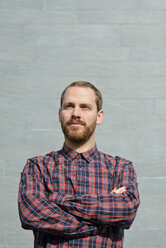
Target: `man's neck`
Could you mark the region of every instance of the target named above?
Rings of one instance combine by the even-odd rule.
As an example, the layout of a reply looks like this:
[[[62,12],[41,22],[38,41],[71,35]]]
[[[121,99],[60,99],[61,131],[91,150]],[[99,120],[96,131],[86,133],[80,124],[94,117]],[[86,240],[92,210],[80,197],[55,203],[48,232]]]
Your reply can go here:
[[[95,141],[93,140],[89,140],[85,143],[83,144],[79,144],[72,142],[65,138],[65,144],[70,148],[74,150],[79,153],[82,153],[87,151],[94,147],[95,143]]]

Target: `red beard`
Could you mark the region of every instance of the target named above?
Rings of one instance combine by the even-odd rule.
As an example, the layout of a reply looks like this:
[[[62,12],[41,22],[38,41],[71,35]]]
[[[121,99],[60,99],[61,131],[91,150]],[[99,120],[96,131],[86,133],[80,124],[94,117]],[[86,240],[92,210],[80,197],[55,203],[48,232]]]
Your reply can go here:
[[[61,122],[61,124],[62,130],[65,136],[70,141],[77,144],[82,144],[86,142],[93,134],[95,130],[96,126],[96,121],[91,124],[92,125],[87,126],[85,122],[82,121],[77,118],[73,118],[69,121],[65,123],[63,122]],[[83,125],[81,127],[71,126],[71,124],[79,124]]]

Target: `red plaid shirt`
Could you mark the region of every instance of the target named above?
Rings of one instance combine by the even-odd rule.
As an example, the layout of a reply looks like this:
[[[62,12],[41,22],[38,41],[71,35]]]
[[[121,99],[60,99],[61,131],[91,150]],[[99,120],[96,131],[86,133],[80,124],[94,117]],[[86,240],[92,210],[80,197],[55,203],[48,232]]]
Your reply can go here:
[[[131,162],[117,156],[113,157],[98,151],[96,146],[84,153],[78,153],[64,145],[63,149],[59,151],[50,153],[44,156],[39,156],[29,159],[21,175],[18,200],[19,202],[19,211],[22,227],[26,229],[32,229],[34,233],[36,248],[75,247],[99,248],[110,247],[119,248],[123,247],[124,229],[128,229],[134,220],[139,203],[139,196],[137,187],[135,171]],[[126,191],[120,194],[110,193],[114,188],[118,188],[124,186],[126,187]]]

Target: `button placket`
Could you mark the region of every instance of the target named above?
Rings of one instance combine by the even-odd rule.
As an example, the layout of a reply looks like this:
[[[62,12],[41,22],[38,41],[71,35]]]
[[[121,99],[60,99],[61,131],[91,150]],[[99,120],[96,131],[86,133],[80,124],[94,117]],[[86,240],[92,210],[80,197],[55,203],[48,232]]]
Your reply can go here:
[[[86,174],[86,164],[85,164],[86,162],[83,157],[82,154],[77,154],[76,158],[77,164],[77,191],[81,194],[87,193],[86,192],[86,179],[87,181]]]

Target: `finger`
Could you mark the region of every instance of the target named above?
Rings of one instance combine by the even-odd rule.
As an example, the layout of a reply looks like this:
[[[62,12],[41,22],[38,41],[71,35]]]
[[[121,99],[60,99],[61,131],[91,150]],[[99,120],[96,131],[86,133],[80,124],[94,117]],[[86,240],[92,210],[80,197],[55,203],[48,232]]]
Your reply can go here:
[[[115,188],[110,192],[112,193],[116,193],[117,188]]]
[[[118,188],[116,192],[118,193],[122,193],[126,191],[125,187],[121,187],[119,188]]]
[[[125,187],[121,187],[117,189],[116,187],[112,192],[113,193],[117,193],[115,194],[119,193],[122,193],[126,191]]]

